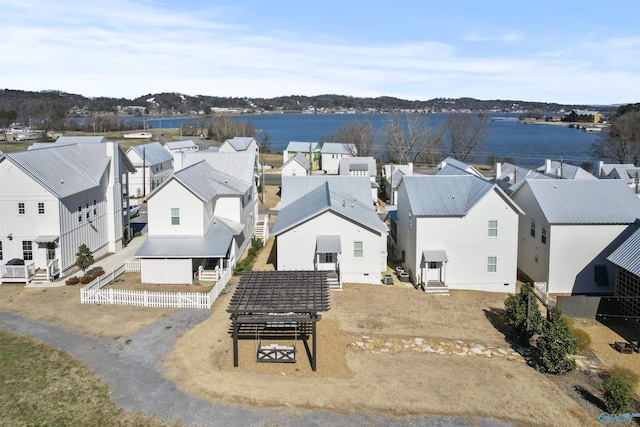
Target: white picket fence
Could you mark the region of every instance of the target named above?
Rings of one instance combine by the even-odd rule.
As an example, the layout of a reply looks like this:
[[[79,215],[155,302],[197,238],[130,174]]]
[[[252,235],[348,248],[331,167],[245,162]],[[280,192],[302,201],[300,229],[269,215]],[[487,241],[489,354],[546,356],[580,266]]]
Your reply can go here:
[[[101,288],[114,281],[116,277],[128,270],[129,263],[125,264],[109,273],[99,277],[81,289],[81,303],[88,304],[114,304],[153,307],[180,308],[201,308],[210,309],[213,303],[224,289],[232,275],[230,269],[223,271],[219,279],[209,293],[189,292],[162,292],[107,289]]]

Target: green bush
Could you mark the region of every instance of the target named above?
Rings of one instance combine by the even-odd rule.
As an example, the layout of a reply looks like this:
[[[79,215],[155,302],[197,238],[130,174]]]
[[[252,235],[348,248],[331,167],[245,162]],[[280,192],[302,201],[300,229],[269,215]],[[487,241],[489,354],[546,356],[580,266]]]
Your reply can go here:
[[[528,283],[524,283],[521,287],[519,294],[510,295],[505,301],[506,319],[508,324],[522,343],[529,345],[529,339],[532,335],[541,331],[543,322],[538,305],[536,296],[534,295],[532,285]],[[527,318],[528,302],[529,298],[531,299],[530,307],[529,332],[527,329]]]
[[[623,380],[629,384],[632,389],[636,388],[640,382],[640,377],[637,373],[630,369],[619,365],[614,365],[609,372],[609,377],[615,377]]]
[[[246,271],[251,270],[255,256],[259,250],[264,246],[262,240],[254,236],[251,241],[251,245],[247,252],[247,256],[241,260],[236,263],[233,270],[233,275],[239,275]]]
[[[575,338],[572,336],[560,310],[555,306],[550,312],[550,319],[544,323],[542,330],[541,335],[537,340],[537,347],[539,351],[539,363],[546,372],[554,374],[566,374],[576,368],[576,361],[567,357],[576,353],[577,345]]]
[[[631,391],[631,386],[623,379],[611,375],[604,383],[604,398],[607,412],[614,414],[630,413],[633,412],[632,403],[633,401]]]

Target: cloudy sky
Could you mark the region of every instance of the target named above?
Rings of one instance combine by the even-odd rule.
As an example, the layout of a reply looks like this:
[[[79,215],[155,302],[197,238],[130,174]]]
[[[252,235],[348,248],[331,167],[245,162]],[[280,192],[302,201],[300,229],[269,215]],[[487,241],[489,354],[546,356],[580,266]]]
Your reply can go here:
[[[102,0],[0,0],[0,88],[28,90],[58,90],[85,95],[133,98],[152,93],[175,92],[191,95],[270,97],[285,95],[338,94],[367,97],[388,96],[424,100],[438,97],[523,100],[597,105],[640,102],[640,2],[635,0],[582,1],[416,0],[345,0],[297,1],[261,0]]]

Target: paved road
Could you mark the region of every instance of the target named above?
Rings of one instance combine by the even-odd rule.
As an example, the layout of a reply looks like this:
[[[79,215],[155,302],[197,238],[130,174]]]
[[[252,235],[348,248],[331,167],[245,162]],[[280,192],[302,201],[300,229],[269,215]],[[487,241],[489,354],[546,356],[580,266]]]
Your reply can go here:
[[[175,383],[164,378],[159,363],[170,351],[179,336],[207,318],[210,314],[209,310],[181,309],[133,335],[114,340],[100,337],[88,337],[60,326],[53,326],[45,322],[28,320],[14,313],[0,312],[0,328],[10,332],[25,335],[68,353],[77,360],[93,369],[97,375],[106,381],[117,404],[129,412],[140,412],[166,422],[180,422],[192,426],[262,426],[267,425],[290,426],[404,426],[408,425],[449,427],[460,426],[505,426],[510,425],[496,420],[475,418],[471,419],[440,416],[428,416],[397,418],[381,416],[373,417],[356,413],[352,415],[336,414],[324,411],[301,411],[296,415],[287,415],[278,410],[238,405],[209,403],[180,391]]]

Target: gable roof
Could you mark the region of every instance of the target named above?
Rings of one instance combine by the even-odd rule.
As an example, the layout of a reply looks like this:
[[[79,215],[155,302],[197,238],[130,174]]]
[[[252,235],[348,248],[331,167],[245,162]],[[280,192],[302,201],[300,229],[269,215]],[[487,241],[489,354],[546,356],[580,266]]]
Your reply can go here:
[[[303,152],[307,153],[310,151],[318,151],[320,148],[318,142],[302,142],[290,141],[285,151],[290,152]]]
[[[9,161],[20,169],[58,198],[63,198],[99,186],[100,180],[111,160],[106,154],[104,146],[100,145],[95,146],[72,144],[63,144],[49,147],[5,154],[3,161]]]
[[[333,154],[354,155],[351,153],[357,153],[356,148],[354,144],[349,144],[330,142],[326,142],[322,145],[321,152],[323,154]]]
[[[538,172],[528,169],[516,166],[510,163],[505,162],[501,164],[501,173],[494,181],[499,187],[507,192],[507,194],[511,194],[517,190],[524,183],[526,179],[555,179],[554,177],[542,174]]]
[[[405,186],[412,214],[416,216],[465,216],[475,204],[479,201],[489,192],[495,189],[502,193],[494,184],[473,175],[467,174],[463,175],[408,175],[404,177],[401,185]],[[519,210],[513,202],[508,202],[514,209]],[[508,199],[505,194],[504,199]]]
[[[332,190],[348,196],[348,200],[356,200],[368,206],[373,210],[373,200],[371,192],[371,183],[370,178],[363,176],[336,176],[312,175],[310,176],[283,176],[282,180],[281,203],[280,202],[281,209],[320,186],[323,186],[326,182]]]
[[[351,171],[368,171],[369,176],[377,176],[377,167],[375,158],[371,157],[341,157],[339,163],[339,175],[349,175]]]
[[[103,143],[108,141],[106,137],[100,136],[59,136],[55,142],[55,144],[98,144]]]
[[[296,162],[301,165],[304,169],[309,170],[310,170],[311,165],[309,159],[303,154],[299,152],[297,152],[294,156],[290,157],[282,166],[281,169],[284,169],[288,165],[293,162]]]
[[[195,149],[199,148],[198,147],[193,140],[181,140],[183,141],[166,142],[164,146],[170,150]]]
[[[173,156],[166,150],[163,147],[160,143],[155,141],[153,142],[137,145],[131,147],[126,151],[128,156],[130,152],[134,152],[141,160],[143,159],[147,166],[152,166],[173,160]],[[143,164],[136,162],[134,164],[139,167]]]
[[[630,224],[640,217],[640,199],[633,192],[626,183],[620,180],[529,180],[514,194],[517,195],[525,186],[529,187],[549,224]]]
[[[472,166],[451,157],[447,157],[437,166],[441,170],[445,168],[448,165],[466,172],[479,177],[484,178],[482,174]],[[459,171],[454,171],[450,168],[446,168],[445,174],[459,174]]]
[[[640,227],[638,227],[636,231],[615,250],[607,259],[614,264],[628,271],[637,276],[640,276]]]
[[[273,235],[278,235],[322,213],[330,211],[375,232],[386,233],[388,229],[372,207],[371,203],[363,203],[339,191],[332,190],[329,182],[325,182],[279,210],[272,232]]]
[[[554,176],[559,178],[570,179],[597,179],[596,177],[580,167],[563,162],[557,161],[546,161],[550,165],[545,164],[537,168],[536,171],[542,174]],[[547,165],[549,170],[547,171]]]
[[[235,151],[245,151],[248,149],[252,142],[255,142],[259,147],[258,141],[253,137],[235,137],[231,139],[227,139],[224,143],[229,145],[234,148]]]
[[[248,183],[253,183],[256,165],[256,157],[255,153],[249,152],[221,152],[210,150],[201,150],[197,151],[187,151],[181,153],[183,161],[183,168],[184,168],[204,160],[211,165],[213,169],[227,175]]]

